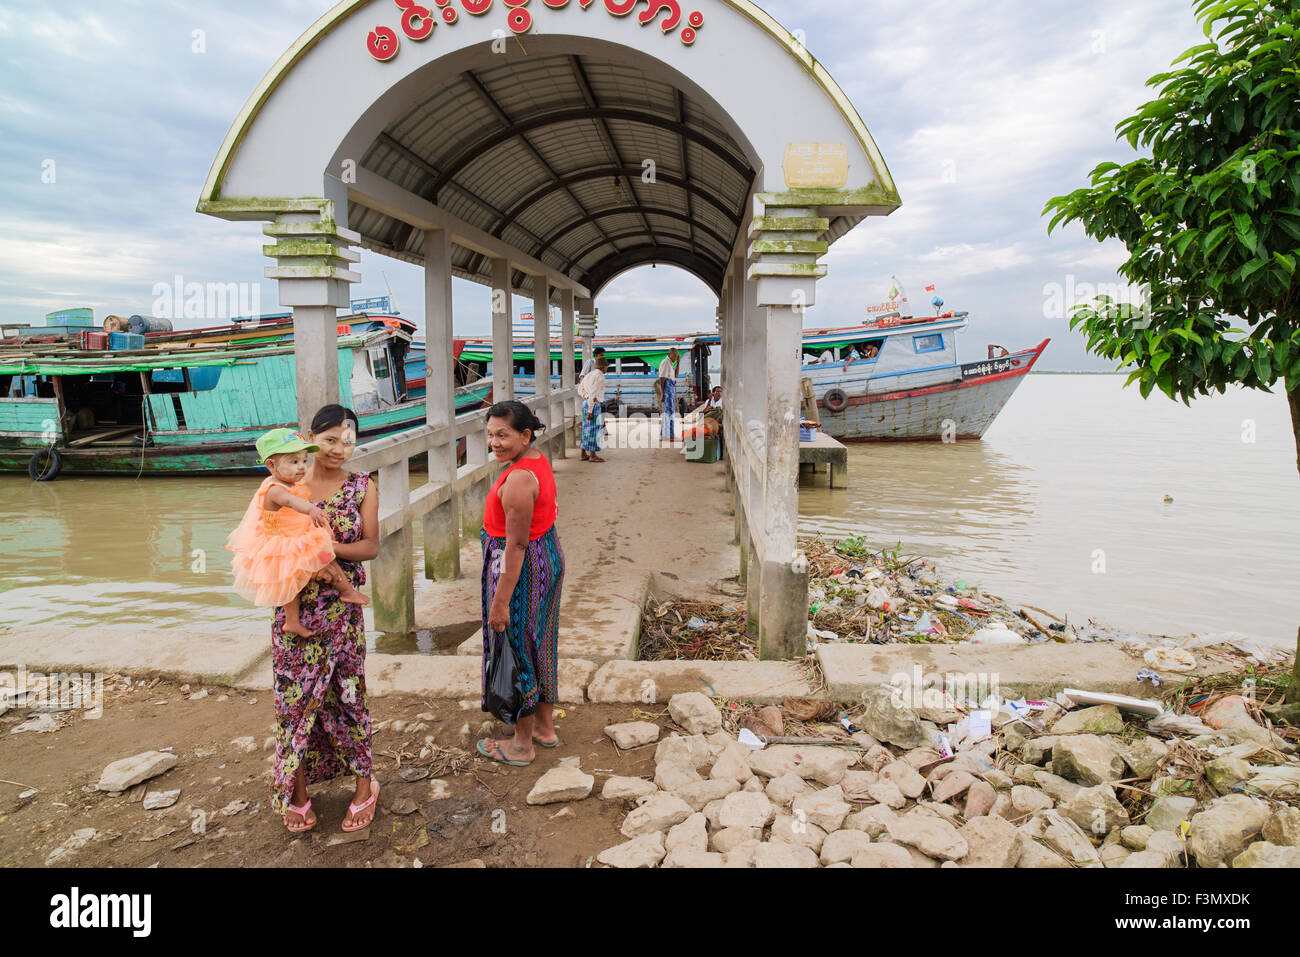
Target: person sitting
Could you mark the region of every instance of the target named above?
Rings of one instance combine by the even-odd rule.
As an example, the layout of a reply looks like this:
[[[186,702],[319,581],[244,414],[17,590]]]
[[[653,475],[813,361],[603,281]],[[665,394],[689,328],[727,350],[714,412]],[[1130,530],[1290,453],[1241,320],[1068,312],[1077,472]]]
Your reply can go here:
[[[707,417],[721,419],[722,399],[722,389],[721,385],[715,385],[704,402],[693,410],[693,414],[701,414]]]

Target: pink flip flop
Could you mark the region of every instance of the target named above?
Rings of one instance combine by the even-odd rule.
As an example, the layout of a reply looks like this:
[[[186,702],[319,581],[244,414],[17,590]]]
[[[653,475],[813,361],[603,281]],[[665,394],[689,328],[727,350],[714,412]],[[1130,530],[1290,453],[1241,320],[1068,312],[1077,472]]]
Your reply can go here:
[[[354,804],[349,804],[349,814],[354,817],[375,804],[380,790],[378,782],[372,781],[370,797],[360,805]],[[345,821],[341,826],[342,831],[351,832],[362,830],[371,825],[378,813],[376,808],[376,815],[365,825],[349,827]]]
[[[311,808],[311,801],[309,798],[301,807],[295,806],[290,802],[287,803],[287,811],[301,815],[304,821],[306,821],[306,814]],[[296,834],[301,834],[312,830],[318,822],[314,822],[309,825],[301,827],[291,827],[286,819],[285,824],[286,829],[291,833]]]

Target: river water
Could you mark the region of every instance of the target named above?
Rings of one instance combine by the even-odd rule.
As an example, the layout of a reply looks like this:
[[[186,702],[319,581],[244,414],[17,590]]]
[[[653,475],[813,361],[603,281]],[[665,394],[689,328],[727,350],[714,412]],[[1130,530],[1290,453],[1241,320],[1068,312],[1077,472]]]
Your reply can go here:
[[[826,490],[824,473],[801,479],[801,531],[864,536],[877,548],[902,542],[904,552],[936,558],[941,572],[1080,623],[1089,618],[1114,627],[1171,635],[1231,631],[1291,647],[1300,615],[1292,588],[1300,576],[1300,485],[1284,397],[1238,390],[1182,406],[1157,395],[1146,401],[1114,375],[1029,375],[981,442],[874,443],[849,446],[849,489]],[[65,479],[35,484],[22,474],[0,478],[0,625],[122,626],[201,633],[265,630],[269,612],[249,606],[229,590],[229,556],[222,545],[259,483],[259,478]]]

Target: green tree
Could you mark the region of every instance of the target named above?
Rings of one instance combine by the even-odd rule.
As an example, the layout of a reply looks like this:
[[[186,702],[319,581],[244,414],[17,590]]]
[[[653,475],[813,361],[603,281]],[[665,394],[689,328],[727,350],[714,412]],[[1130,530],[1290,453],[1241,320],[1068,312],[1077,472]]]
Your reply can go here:
[[[1287,394],[1300,470],[1300,292],[1295,275],[1300,248],[1300,0],[1198,0],[1193,8],[1209,42],[1192,47],[1147,82],[1159,95],[1115,127],[1120,137],[1151,154],[1124,164],[1104,162],[1091,171],[1091,186],[1049,200],[1043,214],[1053,213],[1048,233],[1062,222],[1076,221],[1096,240],[1119,239],[1130,254],[1118,271],[1147,294],[1141,304],[1125,304],[1103,296],[1074,310],[1070,325],[1085,332],[1089,350],[1132,370],[1126,385],[1137,382],[1144,399],[1155,389],[1183,402],[1234,383],[1267,391],[1282,382]],[[1300,655],[1287,700],[1300,700]]]

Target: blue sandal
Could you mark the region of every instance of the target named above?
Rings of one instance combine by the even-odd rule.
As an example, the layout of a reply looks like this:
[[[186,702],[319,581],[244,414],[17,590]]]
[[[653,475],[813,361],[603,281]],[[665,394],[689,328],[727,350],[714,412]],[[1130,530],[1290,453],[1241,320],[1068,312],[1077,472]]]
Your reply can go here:
[[[480,739],[477,743],[476,747],[478,752],[483,756],[493,761],[511,766],[522,767],[528,767],[532,762],[526,761],[521,761],[508,759],[505,755],[499,744],[493,744],[492,749],[496,752],[495,756],[484,747],[485,742],[492,739]]]

